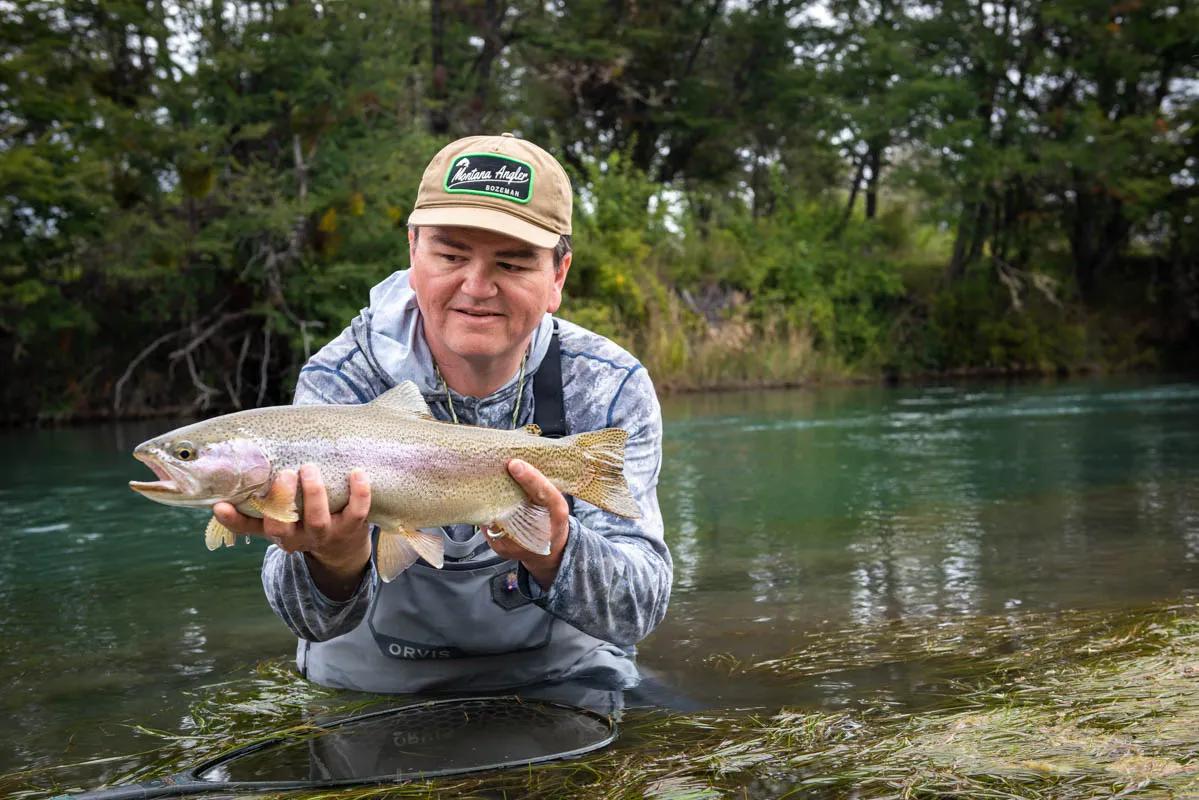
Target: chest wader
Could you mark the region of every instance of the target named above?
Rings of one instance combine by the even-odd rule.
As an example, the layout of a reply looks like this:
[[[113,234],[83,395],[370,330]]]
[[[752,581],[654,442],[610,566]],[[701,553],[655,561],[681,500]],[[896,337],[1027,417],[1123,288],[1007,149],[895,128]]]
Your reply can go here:
[[[408,693],[443,689],[488,691],[588,675],[629,686],[636,681],[636,666],[621,648],[591,636],[554,617],[527,598],[518,584],[518,562],[494,556],[477,531],[465,541],[456,541],[443,532],[446,556],[464,559],[478,552],[491,555],[472,560],[448,561],[440,571],[419,560],[389,583],[378,583],[373,602],[361,624],[351,632],[325,642],[298,641],[297,665],[304,676],[322,685],[382,693]],[[567,433],[563,395],[558,327],[556,319],[549,348],[534,377],[534,419],[544,436],[561,437]]]

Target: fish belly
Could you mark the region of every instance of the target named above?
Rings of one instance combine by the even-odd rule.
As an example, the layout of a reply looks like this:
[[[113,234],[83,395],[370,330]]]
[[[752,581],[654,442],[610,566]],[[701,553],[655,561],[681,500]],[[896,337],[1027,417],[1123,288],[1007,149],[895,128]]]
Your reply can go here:
[[[433,527],[458,523],[486,525],[526,500],[524,492],[507,473],[507,453],[481,452],[473,449],[459,450],[442,445],[425,448],[409,445],[392,452],[375,464],[364,467],[371,481],[372,495],[370,518],[380,524],[390,522],[416,528]]]

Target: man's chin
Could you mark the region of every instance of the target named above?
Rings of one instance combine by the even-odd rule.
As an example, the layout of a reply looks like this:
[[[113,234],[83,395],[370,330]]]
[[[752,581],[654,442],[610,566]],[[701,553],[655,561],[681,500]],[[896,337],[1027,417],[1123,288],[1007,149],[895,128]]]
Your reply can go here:
[[[493,333],[475,332],[459,332],[447,341],[453,352],[461,358],[472,361],[492,359],[503,354],[506,349],[505,345],[507,337],[502,332],[497,330]]]

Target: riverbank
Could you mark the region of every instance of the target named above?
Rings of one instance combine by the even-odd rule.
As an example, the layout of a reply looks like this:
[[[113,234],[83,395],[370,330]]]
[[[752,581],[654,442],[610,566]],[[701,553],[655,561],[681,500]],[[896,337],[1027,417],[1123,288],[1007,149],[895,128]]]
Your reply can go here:
[[[773,375],[740,378],[722,374],[708,384],[667,373],[664,379],[658,380],[653,368],[649,368],[660,396],[734,392],[752,390],[818,389],[857,386],[918,386],[950,383],[959,385],[1066,380],[1089,376],[1150,375],[1175,376],[1181,380],[1192,379],[1196,372],[1181,370],[1157,371],[1143,368],[1119,369],[1097,364],[1085,364],[1072,368],[1056,368],[1049,370],[1021,367],[964,367],[939,371],[930,370],[908,373],[855,374],[835,369],[806,371],[801,377],[780,377]],[[33,418],[16,417],[0,420],[0,429],[84,426],[94,424],[169,419],[194,420],[237,410],[233,409],[200,410],[194,402],[118,413],[103,408],[80,411],[62,410],[40,414]],[[747,362],[748,371],[753,372],[753,362]]]
[[[580,254],[560,314],[621,344],[643,361],[661,393],[973,379],[1199,371],[1198,329],[1167,295],[1107,295],[1084,303],[1045,273],[1034,273],[1016,290],[981,268],[950,283],[941,275],[945,242],[915,234],[898,237],[877,224],[850,229],[868,243],[859,262],[848,258],[847,243],[825,243],[800,283],[781,292],[768,275],[784,267],[755,264],[749,243],[771,250],[804,247],[803,231],[775,230],[776,241],[761,241],[743,233],[748,248],[724,252],[726,260],[703,280],[685,278],[685,265],[698,235],[656,241],[652,225],[626,230],[580,229]],[[353,275],[353,292],[340,283],[337,305],[325,305],[320,281],[291,302],[319,309],[321,319],[299,325],[264,311],[208,312],[147,342],[138,339],[128,317],[113,319],[121,327],[84,345],[65,335],[41,370],[27,356],[14,364],[14,377],[5,386],[0,425],[17,426],[219,414],[243,408],[289,403],[296,376],[310,354],[357,313],[357,301],[387,272],[364,270]]]
[[[859,386],[919,386],[933,384],[976,384],[1064,380],[1088,376],[1149,375],[1175,375],[1183,380],[1190,379],[1195,373],[1181,371],[1157,372],[1143,369],[1117,370],[1093,364],[1086,364],[1073,369],[1056,369],[1049,371],[1015,367],[979,367],[909,373],[854,374],[833,370],[826,372],[812,371],[799,378],[774,377],[738,378],[725,376],[706,384],[667,376],[664,380],[654,380],[660,396],[734,392],[750,390],[781,390],[796,389],[817,390],[824,388]],[[110,409],[95,409],[77,412],[68,410],[40,414],[34,418],[11,418],[0,420],[0,429],[85,426],[94,424],[169,419],[194,420],[233,411],[238,409],[201,410],[193,402],[152,409],[115,413]]]

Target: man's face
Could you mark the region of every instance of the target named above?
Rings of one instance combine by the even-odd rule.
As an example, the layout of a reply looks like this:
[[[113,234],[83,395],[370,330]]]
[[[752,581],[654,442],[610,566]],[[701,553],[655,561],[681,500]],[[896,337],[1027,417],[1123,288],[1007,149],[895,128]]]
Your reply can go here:
[[[552,249],[537,247],[510,236],[473,228],[422,226],[414,243],[410,234],[411,275],[410,284],[416,293],[426,336],[435,352],[450,353],[472,362],[509,357],[523,350],[531,334],[546,312],[556,312],[561,302],[561,291],[570,263],[570,253],[555,270]]]

